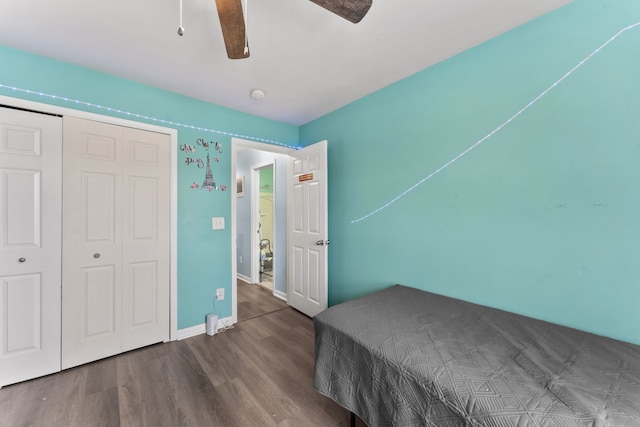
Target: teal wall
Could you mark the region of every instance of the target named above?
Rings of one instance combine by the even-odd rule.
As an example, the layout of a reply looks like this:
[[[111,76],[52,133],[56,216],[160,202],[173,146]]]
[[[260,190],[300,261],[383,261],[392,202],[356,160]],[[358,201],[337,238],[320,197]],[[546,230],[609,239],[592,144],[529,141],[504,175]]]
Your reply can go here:
[[[361,222],[350,223],[386,203],[490,133],[622,28],[640,21],[640,3],[636,0],[577,0],[567,6],[362,99],[298,129],[144,85],[0,46],[0,83],[94,103],[155,118],[297,145],[299,138],[304,144],[329,139],[330,304],[334,304],[396,283],[400,283],[517,312],[640,344],[640,220],[640,141],[640,85],[636,84],[640,61],[640,26],[624,33],[518,117],[471,152],[387,208]],[[215,288],[224,287],[231,296],[231,229],[211,231],[211,216],[223,216],[229,225],[232,192],[192,190],[190,184],[203,182],[204,170],[183,164],[187,153],[178,152],[178,328],[204,323],[204,314],[211,312]],[[223,151],[211,168],[217,183],[230,185],[230,136],[179,127],[179,144],[194,144],[197,138],[221,142]],[[0,94],[130,119],[127,115],[0,87]],[[222,317],[231,316],[230,297],[216,307]]]
[[[187,144],[198,147],[194,153],[178,152],[178,328],[181,329],[204,323],[206,314],[214,311],[213,302],[216,288],[225,288],[225,300],[216,303],[216,310],[222,318],[231,316],[231,198],[235,184],[230,181],[231,167],[230,162],[231,138],[225,135],[178,126],[178,145]],[[246,114],[151,87],[68,64],[0,46],[0,84],[65,97],[166,121],[276,141],[290,145],[298,145],[298,128]],[[211,168],[216,183],[229,186],[228,191],[210,191],[190,188],[193,182],[202,185],[206,169],[183,163],[186,157],[203,158],[206,166],[206,150],[195,143],[198,138],[221,143],[222,153],[209,149],[212,164]],[[119,114],[99,108],[0,87],[0,95],[8,96],[160,125],[157,121],[142,119],[125,114]],[[211,217],[225,217],[226,230],[211,231]],[[216,163],[213,156],[219,157]]]
[[[329,299],[334,304],[398,283],[488,305],[640,344],[640,67],[640,26],[625,32],[509,124],[473,150],[384,210],[356,224],[350,222],[376,209],[452,159],[506,121],[622,28],[640,21],[639,0],[579,0],[501,36],[366,97],[300,128],[303,146],[322,139],[329,140]]]

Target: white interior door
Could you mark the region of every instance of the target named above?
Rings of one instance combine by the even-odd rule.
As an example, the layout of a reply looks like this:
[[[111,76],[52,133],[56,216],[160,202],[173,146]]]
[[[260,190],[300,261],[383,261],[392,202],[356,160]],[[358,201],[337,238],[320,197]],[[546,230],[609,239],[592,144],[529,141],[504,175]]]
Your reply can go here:
[[[169,265],[170,151],[169,136],[65,116],[63,217],[64,233],[63,244],[62,367],[67,368],[168,339],[169,333]]]
[[[49,374],[60,370],[60,357],[61,227],[62,120],[58,117],[0,107],[0,386]]]
[[[327,271],[328,232],[327,217],[327,142],[323,141],[290,153],[288,185],[288,261],[287,265],[288,275],[288,303],[296,309],[312,317],[327,308],[328,302]]]

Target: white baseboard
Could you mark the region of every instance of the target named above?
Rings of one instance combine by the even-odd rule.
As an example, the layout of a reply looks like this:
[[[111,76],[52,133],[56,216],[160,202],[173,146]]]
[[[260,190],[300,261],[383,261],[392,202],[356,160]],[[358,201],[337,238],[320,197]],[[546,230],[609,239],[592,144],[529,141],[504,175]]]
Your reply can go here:
[[[195,325],[188,328],[178,330],[177,337],[178,340],[181,340],[195,336],[206,333],[206,322],[201,324]],[[219,330],[229,326],[233,324],[232,316],[227,318],[219,319],[218,322],[218,328]]]
[[[284,292],[278,290],[274,290],[273,295],[278,298],[282,300],[287,301],[287,294]]]
[[[178,330],[178,334],[177,336],[178,340],[182,340],[188,338],[202,334],[206,332],[206,324],[202,323],[188,328]]]
[[[251,284],[251,278],[239,273],[236,275],[238,279],[243,280],[243,281],[248,283]]]

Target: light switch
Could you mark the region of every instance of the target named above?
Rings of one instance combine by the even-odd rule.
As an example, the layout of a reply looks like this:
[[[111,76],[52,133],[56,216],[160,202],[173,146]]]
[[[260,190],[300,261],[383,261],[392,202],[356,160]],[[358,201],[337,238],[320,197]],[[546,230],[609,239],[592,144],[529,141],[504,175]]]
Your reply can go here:
[[[212,220],[212,229],[215,230],[220,230],[225,228],[224,221],[224,217],[213,217]]]

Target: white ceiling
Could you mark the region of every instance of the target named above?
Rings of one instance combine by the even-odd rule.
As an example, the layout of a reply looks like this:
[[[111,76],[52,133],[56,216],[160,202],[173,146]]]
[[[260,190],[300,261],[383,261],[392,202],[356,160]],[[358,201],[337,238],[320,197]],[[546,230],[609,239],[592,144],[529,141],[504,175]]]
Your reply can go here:
[[[248,34],[251,56],[243,60],[229,60],[226,56],[214,0],[183,0],[183,26],[186,31],[183,37],[178,36],[180,0],[0,0],[0,44],[58,59],[260,116],[295,125],[300,125],[326,114],[359,98],[443,60],[571,1],[565,0],[374,0],[371,10],[359,24],[353,24],[306,0],[248,0]],[[267,93],[264,99],[255,102],[249,94],[256,87]]]

